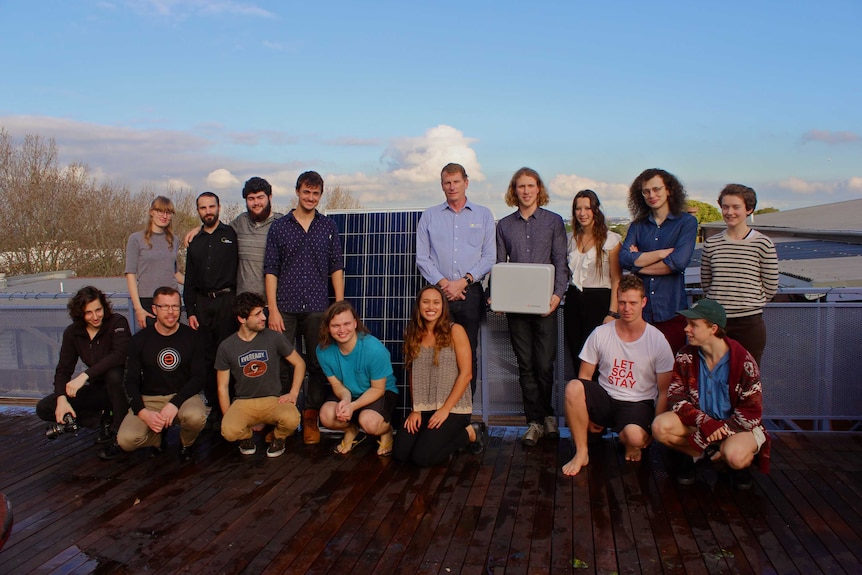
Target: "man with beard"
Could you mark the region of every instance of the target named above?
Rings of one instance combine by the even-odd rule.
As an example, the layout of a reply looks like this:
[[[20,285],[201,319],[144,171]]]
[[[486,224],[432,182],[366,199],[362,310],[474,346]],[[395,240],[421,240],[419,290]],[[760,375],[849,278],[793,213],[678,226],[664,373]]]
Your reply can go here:
[[[220,418],[217,403],[216,377],[213,365],[215,351],[221,341],[236,331],[236,321],[232,311],[236,292],[238,257],[238,244],[236,231],[219,221],[220,207],[218,196],[210,192],[203,192],[197,199],[197,210],[203,225],[200,232],[189,245],[187,253],[185,286],[183,295],[190,328],[197,330],[202,329],[206,343],[208,372],[204,390],[207,402],[212,409],[210,415],[213,425]]]
[[[283,335],[266,328],[265,301],[258,293],[242,292],[236,298],[235,312],[240,325],[239,330],[221,343],[217,352],[215,365],[218,372],[219,403],[223,416],[222,435],[229,441],[239,441],[239,451],[244,455],[253,455],[256,451],[253,433],[256,426],[263,424],[275,425],[273,438],[267,451],[267,457],[278,457],[285,451],[285,438],[293,434],[300,424],[300,414],[295,406],[305,374],[305,362]],[[293,368],[292,386],[283,394],[280,379],[280,359],[286,360]],[[228,389],[230,374],[236,379],[236,399],[231,403]]]
[[[245,184],[242,190],[242,196],[246,203],[247,211],[237,216],[230,224],[238,236],[238,248],[237,293],[249,292],[265,296],[264,269],[264,259],[267,234],[272,223],[284,215],[281,213],[272,211],[272,187],[266,179],[259,177],[251,177]],[[186,248],[200,232],[202,228],[195,228],[185,235]]]
[[[308,379],[303,416],[303,439],[305,444],[315,444],[320,442],[318,423],[319,410],[325,398],[326,378],[320,367],[315,352],[323,314],[329,306],[328,284],[331,280],[336,303],[344,299],[343,255],[338,230],[334,221],[318,212],[317,207],[324,191],[324,181],[316,171],[306,171],[299,176],[296,183],[297,207],[271,226],[267,238],[264,266],[266,294],[269,316],[269,328],[284,334],[291,343],[295,342],[297,335],[302,335],[305,345]]]

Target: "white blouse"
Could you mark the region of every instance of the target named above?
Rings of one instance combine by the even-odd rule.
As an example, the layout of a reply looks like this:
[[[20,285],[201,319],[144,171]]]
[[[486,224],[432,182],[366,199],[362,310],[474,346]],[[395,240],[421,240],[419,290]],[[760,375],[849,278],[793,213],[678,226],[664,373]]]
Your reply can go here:
[[[585,253],[580,252],[577,247],[575,233],[569,238],[568,253],[568,263],[571,276],[570,284],[582,291],[586,288],[611,288],[609,255],[610,251],[621,243],[621,235],[609,230],[606,240],[602,249],[602,269],[600,274],[596,266],[596,251],[593,246]]]

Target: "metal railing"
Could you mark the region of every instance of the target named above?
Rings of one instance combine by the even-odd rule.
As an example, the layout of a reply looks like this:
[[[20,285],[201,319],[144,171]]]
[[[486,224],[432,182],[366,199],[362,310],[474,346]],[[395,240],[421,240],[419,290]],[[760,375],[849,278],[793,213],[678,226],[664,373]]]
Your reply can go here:
[[[773,428],[826,430],[839,429],[862,430],[862,290],[855,288],[795,288],[780,290],[779,295],[797,297],[813,294],[821,297],[816,301],[769,303],[764,312],[768,340],[763,358],[764,416]],[[0,397],[21,400],[34,400],[50,394],[63,331],[69,322],[65,304],[71,294],[1,294],[0,299]],[[516,360],[510,346],[505,317],[490,312],[481,332],[479,385],[474,400],[474,412],[483,416],[517,416],[522,414],[521,392],[518,383]],[[558,327],[559,339],[554,404],[558,414],[563,414],[562,396],[565,384],[573,375],[565,347],[561,312]],[[115,311],[133,320],[134,315],[125,293],[109,294]],[[406,317],[392,321],[405,323]],[[694,289],[689,296],[700,294]]]

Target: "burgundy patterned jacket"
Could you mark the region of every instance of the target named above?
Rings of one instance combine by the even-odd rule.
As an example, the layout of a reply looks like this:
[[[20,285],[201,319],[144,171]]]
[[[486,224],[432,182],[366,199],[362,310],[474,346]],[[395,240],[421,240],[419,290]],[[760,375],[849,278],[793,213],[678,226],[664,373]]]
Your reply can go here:
[[[700,358],[697,347],[686,345],[676,354],[674,368],[668,392],[668,405],[679,417],[683,424],[697,429],[689,437],[689,443],[692,447],[701,451],[709,445],[706,438],[725,424],[732,433],[760,428],[766,439],[759,453],[759,469],[765,473],[769,471],[770,438],[762,424],[762,390],[759,368],[752,356],[741,344],[729,338],[724,338],[730,349],[729,370],[729,395],[733,413],[727,420],[716,420],[700,410],[698,382]]]

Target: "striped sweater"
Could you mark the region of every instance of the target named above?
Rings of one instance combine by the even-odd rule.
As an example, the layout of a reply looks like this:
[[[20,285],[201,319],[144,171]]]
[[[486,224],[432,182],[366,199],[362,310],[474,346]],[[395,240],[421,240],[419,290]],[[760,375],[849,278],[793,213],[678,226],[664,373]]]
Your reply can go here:
[[[726,231],[711,237],[705,241],[702,254],[701,273],[701,284],[706,296],[722,304],[726,311],[728,318],[738,318],[762,313],[763,306],[775,295],[778,285],[778,261],[774,244],[768,237],[753,228],[744,240],[733,240],[726,237]]]

